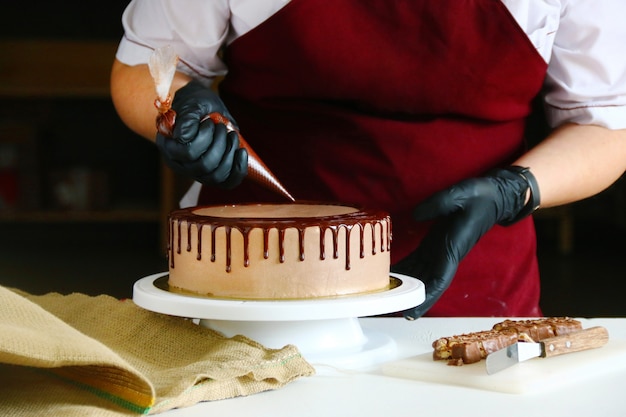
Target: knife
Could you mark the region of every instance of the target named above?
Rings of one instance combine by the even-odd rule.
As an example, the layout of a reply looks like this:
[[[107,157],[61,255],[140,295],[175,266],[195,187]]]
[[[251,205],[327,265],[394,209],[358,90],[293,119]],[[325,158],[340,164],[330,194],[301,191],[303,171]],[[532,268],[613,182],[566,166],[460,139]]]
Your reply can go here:
[[[493,374],[523,361],[537,357],[546,358],[600,347],[606,344],[609,338],[607,330],[604,327],[598,326],[587,329],[574,332],[567,334],[545,339],[537,343],[529,342],[519,342],[499,350],[488,355],[486,359],[486,368],[488,374]]]

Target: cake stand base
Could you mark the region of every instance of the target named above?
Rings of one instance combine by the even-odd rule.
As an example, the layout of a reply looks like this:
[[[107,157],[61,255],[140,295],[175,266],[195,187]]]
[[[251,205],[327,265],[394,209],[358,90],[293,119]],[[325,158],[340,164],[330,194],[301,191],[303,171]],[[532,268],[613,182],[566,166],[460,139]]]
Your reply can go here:
[[[248,322],[213,320],[208,319],[199,321],[199,325],[218,331],[228,337],[240,334],[244,335],[270,348],[280,348],[288,344],[296,345],[304,357],[319,370],[326,369],[357,369],[368,368],[386,359],[392,358],[396,351],[396,344],[389,336],[361,328],[358,318],[341,318],[336,319],[275,322]]]
[[[269,348],[280,348],[288,344],[296,345],[305,358],[320,372],[331,369],[364,369],[394,357],[396,350],[395,342],[385,334],[364,330],[359,323],[358,317],[384,314],[411,308],[421,304],[425,297],[424,285],[421,281],[398,274],[390,274],[395,283],[390,289],[378,292],[336,297],[296,300],[235,300],[204,297],[170,291],[167,286],[167,273],[159,273],[136,281],[133,292],[133,300],[138,306],[154,312],[196,319],[201,326],[215,330],[229,337],[240,334],[256,341]]]

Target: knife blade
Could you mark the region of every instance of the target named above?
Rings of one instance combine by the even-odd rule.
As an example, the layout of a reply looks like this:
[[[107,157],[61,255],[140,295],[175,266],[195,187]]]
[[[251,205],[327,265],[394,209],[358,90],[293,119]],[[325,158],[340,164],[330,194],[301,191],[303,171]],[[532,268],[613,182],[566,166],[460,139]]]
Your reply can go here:
[[[608,331],[603,327],[597,326],[591,328],[567,334],[546,339],[537,343],[529,342],[519,342],[499,350],[488,355],[486,359],[486,368],[488,374],[493,374],[514,365],[527,360],[538,357],[545,358],[601,347],[607,343],[609,338]]]

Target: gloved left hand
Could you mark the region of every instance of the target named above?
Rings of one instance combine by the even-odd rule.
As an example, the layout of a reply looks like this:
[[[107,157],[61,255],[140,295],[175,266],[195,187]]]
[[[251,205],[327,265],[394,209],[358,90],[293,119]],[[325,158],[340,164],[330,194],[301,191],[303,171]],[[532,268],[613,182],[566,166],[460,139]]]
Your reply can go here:
[[[236,123],[220,98],[213,92],[196,81],[191,81],[176,92],[171,107],[176,113],[175,123],[171,138],[165,136],[159,131],[156,136],[156,145],[161,152],[167,165],[175,171],[206,185],[211,185],[226,189],[234,188],[241,183],[247,174],[248,164],[248,154],[245,148],[240,148],[239,137],[237,131],[229,131],[223,123],[214,123],[211,119],[204,120],[208,114],[216,112],[222,115],[236,126]]]
[[[426,299],[424,303],[403,313],[406,319],[417,319],[433,306],[450,285],[461,261],[484,234],[496,224],[509,225],[532,213],[539,206],[539,192],[534,176],[525,168],[515,166],[497,170],[484,177],[468,179],[435,194],[420,204],[413,212],[415,221],[425,221],[442,217],[432,228],[415,251],[392,267],[392,271],[415,277],[424,282],[426,289]],[[529,187],[531,191],[530,199],[526,202]]]

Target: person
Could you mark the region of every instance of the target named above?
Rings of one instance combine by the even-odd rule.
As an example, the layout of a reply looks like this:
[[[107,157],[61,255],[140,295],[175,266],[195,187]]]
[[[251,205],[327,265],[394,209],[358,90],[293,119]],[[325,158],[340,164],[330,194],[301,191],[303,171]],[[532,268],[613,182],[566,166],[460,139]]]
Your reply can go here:
[[[621,20],[626,13],[626,3],[613,0],[475,0],[471,1],[303,0],[132,0],[123,14],[124,33],[113,65],[111,83],[113,102],[122,120],[137,133],[155,141],[168,165],[204,185],[193,204],[282,201],[279,197],[246,180],[247,152],[240,148],[236,134],[201,117],[214,110],[226,115],[296,199],[343,202],[387,209],[393,220],[392,270],[421,279],[426,285],[427,301],[403,314],[409,319],[424,316],[540,316],[540,286],[532,212],[539,207],[558,206],[590,197],[614,183],[626,170],[626,30]],[[153,49],[169,44],[180,57],[171,90],[177,118],[172,139],[156,133],[155,87],[146,66]],[[551,129],[545,138],[529,147],[527,127],[538,99]],[[223,76],[218,95],[211,88],[215,79]]]

